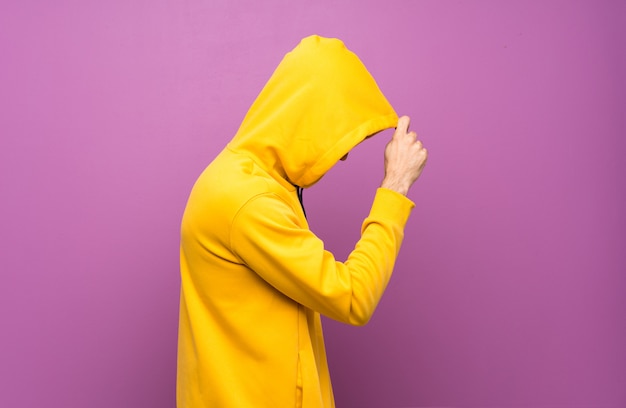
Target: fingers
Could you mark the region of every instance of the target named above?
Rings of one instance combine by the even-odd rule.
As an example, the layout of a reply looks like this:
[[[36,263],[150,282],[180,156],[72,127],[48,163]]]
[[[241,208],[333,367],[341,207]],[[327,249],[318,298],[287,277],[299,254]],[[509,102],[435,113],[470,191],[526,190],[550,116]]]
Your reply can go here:
[[[427,154],[426,150],[423,146],[422,142],[418,138],[417,133],[413,131],[409,131],[410,121],[410,117],[405,115],[399,118],[397,126],[392,139],[398,142],[403,141],[404,143],[408,143],[407,147],[411,146],[419,152],[423,150],[423,154]]]
[[[398,124],[394,133],[393,138],[398,139],[404,139],[407,141],[414,142],[417,140],[417,136],[416,132],[412,131],[409,132],[410,121],[410,117],[406,116],[403,116],[398,119]]]
[[[421,159],[420,172],[424,167],[428,159],[428,153],[427,149],[422,146],[421,147],[421,142],[420,145],[420,153]]]

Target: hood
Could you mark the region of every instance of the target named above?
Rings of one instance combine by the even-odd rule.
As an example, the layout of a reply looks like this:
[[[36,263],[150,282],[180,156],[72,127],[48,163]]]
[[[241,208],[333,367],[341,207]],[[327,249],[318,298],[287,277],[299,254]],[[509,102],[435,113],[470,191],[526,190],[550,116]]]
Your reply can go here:
[[[311,36],[302,40],[299,45],[285,56],[249,110],[235,136],[228,146],[231,150],[251,156],[254,161],[275,178],[284,180],[293,185],[305,188],[315,184],[343,156],[367,137],[379,131],[396,126],[398,118],[395,112],[378,87],[375,81],[356,55],[347,49],[341,40]]]

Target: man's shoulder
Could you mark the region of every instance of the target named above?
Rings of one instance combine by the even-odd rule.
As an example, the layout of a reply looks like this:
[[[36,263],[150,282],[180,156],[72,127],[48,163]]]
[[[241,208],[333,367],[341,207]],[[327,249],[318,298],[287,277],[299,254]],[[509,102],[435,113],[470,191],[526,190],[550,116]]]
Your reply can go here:
[[[192,190],[189,201],[202,203],[202,207],[210,209],[212,213],[224,216],[233,215],[243,207],[251,200],[265,196],[279,198],[287,200],[290,193],[283,185],[274,179],[251,159],[243,155],[233,154],[220,154],[203,172],[197,180]]]

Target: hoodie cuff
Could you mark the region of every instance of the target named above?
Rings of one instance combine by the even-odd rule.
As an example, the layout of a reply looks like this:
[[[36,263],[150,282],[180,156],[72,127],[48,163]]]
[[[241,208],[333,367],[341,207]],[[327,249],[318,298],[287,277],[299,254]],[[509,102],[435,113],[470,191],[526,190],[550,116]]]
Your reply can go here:
[[[383,187],[377,189],[375,198],[370,213],[369,217],[376,219],[383,219],[392,221],[399,224],[404,228],[411,212],[415,206],[414,202],[405,196],[399,193]]]

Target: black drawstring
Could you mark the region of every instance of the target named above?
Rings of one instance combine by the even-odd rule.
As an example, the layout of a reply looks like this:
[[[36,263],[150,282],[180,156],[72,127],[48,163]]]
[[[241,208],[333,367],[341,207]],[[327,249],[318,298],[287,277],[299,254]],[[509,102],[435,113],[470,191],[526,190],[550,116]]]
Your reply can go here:
[[[303,188],[298,186],[296,186],[296,188],[298,199],[301,205],[305,218],[307,218],[306,215],[306,213],[303,202]]]

